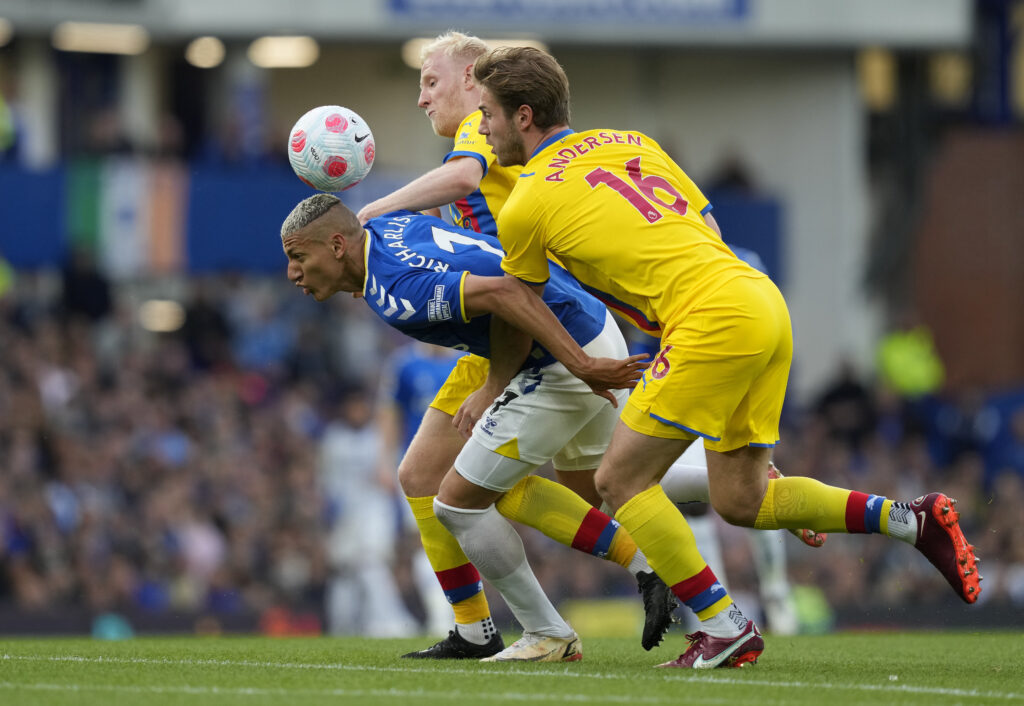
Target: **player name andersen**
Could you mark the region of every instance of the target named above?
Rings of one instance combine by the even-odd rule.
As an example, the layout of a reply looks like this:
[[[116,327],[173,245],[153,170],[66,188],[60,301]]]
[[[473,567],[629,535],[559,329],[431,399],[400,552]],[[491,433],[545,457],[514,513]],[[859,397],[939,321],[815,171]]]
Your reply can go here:
[[[563,181],[562,173],[572,160],[604,145],[611,144],[621,144],[642,146],[642,135],[634,133],[627,133],[602,131],[594,135],[589,135],[583,138],[580,142],[561,148],[547,165],[549,169],[556,170],[544,176],[546,181]]]

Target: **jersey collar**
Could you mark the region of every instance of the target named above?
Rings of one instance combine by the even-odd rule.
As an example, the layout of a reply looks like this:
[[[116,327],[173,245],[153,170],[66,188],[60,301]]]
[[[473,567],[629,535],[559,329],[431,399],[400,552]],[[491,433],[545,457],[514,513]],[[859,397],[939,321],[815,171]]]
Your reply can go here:
[[[367,291],[367,283],[369,279],[369,268],[368,263],[370,248],[371,234],[368,229],[364,228],[363,232],[364,234],[364,250],[363,254],[364,266],[364,272],[363,295],[365,298]]]
[[[575,131],[570,128],[567,128],[551,136],[542,142],[533,152],[530,157],[531,160],[539,153],[555,142],[560,140]]]

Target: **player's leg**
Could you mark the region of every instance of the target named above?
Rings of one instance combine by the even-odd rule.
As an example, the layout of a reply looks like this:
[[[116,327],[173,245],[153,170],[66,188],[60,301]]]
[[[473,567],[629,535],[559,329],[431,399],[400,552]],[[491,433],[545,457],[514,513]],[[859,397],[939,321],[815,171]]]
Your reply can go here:
[[[564,485],[536,476],[529,476],[521,481],[498,501],[497,508],[503,516],[534,528],[561,543],[574,549],[617,563],[635,576],[644,606],[645,621],[640,644],[648,651],[659,644],[672,621],[673,612],[678,605],[673,594],[653,570],[626,530],[611,517],[591,505]],[[593,484],[593,471],[568,472],[560,471],[559,478],[588,477]]]
[[[530,570],[518,535],[491,504],[502,494],[512,490],[538,466],[553,460],[555,467],[564,470],[584,470],[604,448],[604,439],[598,439],[599,449],[590,448],[596,442],[586,433],[615,422],[607,404],[557,362],[538,369],[524,370],[513,378],[500,400],[482,416],[455,463],[455,471],[446,475],[434,506],[440,520],[449,528],[488,581],[498,588],[525,630],[524,638],[496,656],[495,660],[573,660],[580,655],[578,638],[552,607]],[[588,528],[600,512],[575,495],[583,519],[574,518],[561,526],[551,518],[563,519],[565,502],[555,503],[553,516],[544,518],[544,505],[535,498],[506,498],[503,505],[514,515],[515,506],[532,508],[545,532],[559,531],[563,536],[570,526],[575,534],[581,525]],[[609,320],[604,332],[585,347],[589,354],[603,356],[626,347],[614,322]],[[604,515],[603,530],[590,543],[607,541],[609,550],[618,525]],[[533,487],[552,491],[557,485],[536,481],[517,488],[525,494]],[[573,495],[567,488],[560,491]]]
[[[610,506],[617,509],[615,517],[628,530],[660,577],[670,586],[677,597],[693,611],[701,622],[701,635],[728,645],[707,654],[699,655],[697,663],[684,666],[705,667],[720,666],[727,662],[735,666],[755,660],[763,648],[763,643],[752,622],[746,619],[700,554],[688,524],[657,482],[663,474],[689,443],[688,439],[651,437],[620,424],[597,474],[598,489]]]
[[[663,348],[624,407],[620,423],[596,478],[601,495],[616,511],[615,517],[624,525],[658,573],[701,622],[701,630],[694,634],[690,647],[671,666],[703,668],[719,666],[736,666],[755,661],[765,646],[756,627],[742,614],[699,552],[691,529],[658,483],[684,450],[699,436],[715,442],[722,439],[728,421],[742,401],[750,384],[771,356],[778,334],[770,330],[761,339],[735,335],[739,323],[749,319],[744,296],[718,296],[718,290],[684,319],[665,329]],[[769,458],[762,458],[762,475],[766,474]],[[732,307],[738,310],[735,317],[722,315]],[[777,427],[770,431],[772,445],[777,439]],[[714,486],[709,495],[714,500]]]
[[[522,660],[535,661],[574,661],[583,658],[578,636],[562,618],[547,597],[529,566],[521,539],[513,527],[495,508],[494,503],[507,488],[519,481],[523,474],[533,471],[531,465],[494,454],[493,464],[483,469],[479,464],[479,454],[473,458],[479,474],[467,479],[464,462],[457,460],[455,468],[446,475],[434,504],[436,517],[458,540],[466,554],[487,581],[499,591],[517,620],[524,628],[524,637],[508,648],[486,659],[490,661]]]
[[[905,541],[923,553],[965,602],[974,603],[980,593],[980,578],[977,572],[977,560],[960,527],[954,501],[941,493],[932,493],[910,502],[897,502],[880,496],[829,486],[814,479],[795,477],[765,478],[761,464],[768,461],[768,449],[747,447],[720,453],[714,444],[705,444],[708,449],[709,483],[713,507],[730,523],[761,529],[795,528],[806,527],[819,532],[880,533]],[[767,366],[752,384],[738,416],[745,416],[745,431],[756,430],[763,435],[780,413],[792,351],[788,314],[781,297],[772,287],[758,321],[762,323],[774,315],[782,324],[778,327],[784,334]],[[731,419],[726,434],[738,433],[737,419]]]
[[[934,492],[910,502],[899,502],[881,496],[830,486],[811,478],[789,477],[768,480],[756,469],[750,468],[742,478],[733,472],[718,472],[713,464],[709,466],[713,502],[718,497],[715,508],[726,520],[738,525],[766,529],[808,527],[818,532],[879,533],[904,541],[921,551],[942,574],[956,593],[967,603],[974,603],[980,593],[980,577],[977,572],[977,560],[959,525],[955,501],[941,493]],[[744,484],[748,492],[736,494],[735,489]],[[725,470],[735,464],[718,464]]]
[[[479,386],[486,375],[486,360],[471,355],[460,360],[426,413],[399,467],[399,480],[410,506],[419,531],[425,554],[454,614],[455,626],[447,638],[424,650],[409,653],[404,657],[450,659],[486,657],[503,649],[504,644],[493,622],[479,573],[466,556],[456,539],[435,517],[433,502],[442,479],[451,468],[465,441],[451,423],[454,413],[468,394]]]
[[[532,475],[520,482],[499,501],[498,508],[505,516],[533,527],[567,546],[617,563],[636,577],[646,616],[640,644],[648,650],[659,644],[670,623],[677,603],[672,593],[652,569],[626,530],[610,516],[595,507],[601,502],[592,478],[618,420],[618,412],[628,395],[625,391],[618,391],[619,409],[593,394],[589,388],[558,363],[545,368],[540,384],[531,384],[529,394],[518,396],[510,405],[492,410],[489,440],[491,448],[510,454],[514,445],[516,458],[540,465],[550,459],[563,486]],[[623,358],[629,353],[615,320],[608,314],[604,331],[584,348],[596,357]],[[467,455],[473,451],[473,445],[467,445]]]
[[[555,477],[558,483],[571,491],[584,500],[592,507],[600,508],[603,502],[594,483],[596,467],[583,471],[566,471],[555,468]]]
[[[695,502],[710,503],[707,467],[707,460],[702,439],[698,438],[672,465],[662,478],[660,482],[668,498],[677,504]],[[810,547],[821,547],[827,538],[827,534],[815,532],[806,528],[788,530],[788,531]],[[768,478],[783,477],[774,464],[769,464],[766,470]]]

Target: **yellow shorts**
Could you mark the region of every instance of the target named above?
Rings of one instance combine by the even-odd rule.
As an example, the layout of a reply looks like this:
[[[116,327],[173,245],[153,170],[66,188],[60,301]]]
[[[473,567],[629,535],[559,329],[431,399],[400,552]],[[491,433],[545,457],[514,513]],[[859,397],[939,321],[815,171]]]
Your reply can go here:
[[[662,438],[704,438],[705,448],[723,452],[746,446],[772,447],[779,441],[779,423],[793,351],[791,324],[785,301],[774,283],[766,277],[741,277],[728,281],[699,302],[685,317],[666,326],[661,351],[629,398],[620,417],[625,424],[639,433]]]
[[[460,358],[429,406],[452,416],[455,415],[462,404],[470,394],[480,388],[486,379],[489,371],[489,360],[473,354],[469,354]]]

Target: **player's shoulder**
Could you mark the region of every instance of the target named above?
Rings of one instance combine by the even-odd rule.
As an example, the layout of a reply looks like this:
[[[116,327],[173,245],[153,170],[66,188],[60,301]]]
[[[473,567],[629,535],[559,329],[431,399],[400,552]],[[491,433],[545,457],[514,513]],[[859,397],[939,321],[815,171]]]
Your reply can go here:
[[[472,128],[474,132],[479,125],[483,113],[479,110],[476,110],[464,117],[460,125],[460,132]]]
[[[460,124],[454,136],[454,149],[464,148],[468,146],[478,147],[481,145],[487,146],[485,137],[479,133],[479,126],[482,113],[478,110],[466,116]]]

